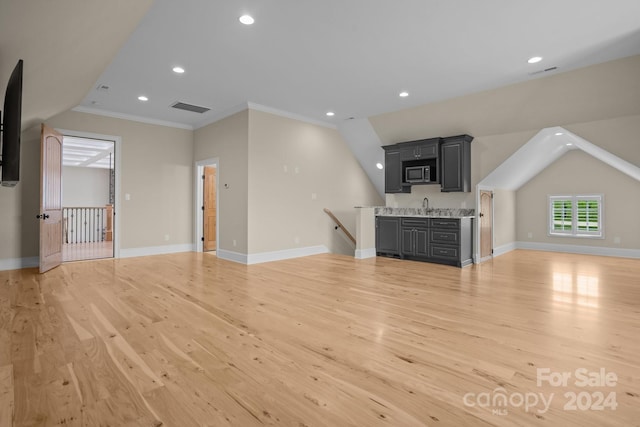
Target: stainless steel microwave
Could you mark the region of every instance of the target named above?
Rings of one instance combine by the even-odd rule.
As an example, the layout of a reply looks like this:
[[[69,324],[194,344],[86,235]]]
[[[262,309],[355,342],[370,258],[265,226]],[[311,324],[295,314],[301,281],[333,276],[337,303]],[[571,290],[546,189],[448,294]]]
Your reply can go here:
[[[430,182],[430,166],[411,166],[405,168],[405,182],[410,183],[419,183]]]

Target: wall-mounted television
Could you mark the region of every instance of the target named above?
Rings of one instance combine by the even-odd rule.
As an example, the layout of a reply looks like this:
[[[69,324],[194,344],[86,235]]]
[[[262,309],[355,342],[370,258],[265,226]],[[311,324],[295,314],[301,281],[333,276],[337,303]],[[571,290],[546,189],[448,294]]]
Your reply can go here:
[[[1,178],[1,186],[14,187],[19,182],[20,162],[21,115],[22,105],[23,60],[19,60],[11,75],[6,88],[4,103],[4,109],[0,116],[0,120],[2,120],[2,138]]]

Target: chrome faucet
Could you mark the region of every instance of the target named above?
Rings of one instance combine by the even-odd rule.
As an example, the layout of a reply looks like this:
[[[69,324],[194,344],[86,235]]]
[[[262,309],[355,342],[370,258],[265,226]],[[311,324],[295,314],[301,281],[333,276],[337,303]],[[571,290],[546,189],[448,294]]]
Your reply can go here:
[[[429,201],[428,197],[425,197],[423,200],[422,207],[427,209],[428,211],[429,207]]]

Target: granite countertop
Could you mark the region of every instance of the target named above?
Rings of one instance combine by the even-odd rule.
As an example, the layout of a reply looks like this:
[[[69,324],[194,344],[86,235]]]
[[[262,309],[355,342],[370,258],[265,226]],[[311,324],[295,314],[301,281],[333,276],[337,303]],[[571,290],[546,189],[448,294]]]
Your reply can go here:
[[[453,208],[402,208],[380,207],[375,207],[375,216],[392,216],[415,217],[447,218],[475,218],[475,209]]]

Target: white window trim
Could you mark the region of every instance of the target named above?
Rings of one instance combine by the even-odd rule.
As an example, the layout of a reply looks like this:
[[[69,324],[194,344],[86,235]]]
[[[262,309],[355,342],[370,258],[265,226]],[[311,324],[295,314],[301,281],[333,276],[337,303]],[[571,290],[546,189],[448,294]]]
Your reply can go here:
[[[577,195],[570,194],[568,195],[548,195],[548,217],[547,232],[549,236],[556,237],[571,237],[580,238],[605,239],[604,230],[604,194]],[[577,202],[583,200],[598,200],[599,231],[595,232],[585,231],[579,231],[577,225],[578,218],[577,209]],[[559,200],[571,200],[572,206],[572,225],[571,230],[553,230],[554,217],[553,202]]]

